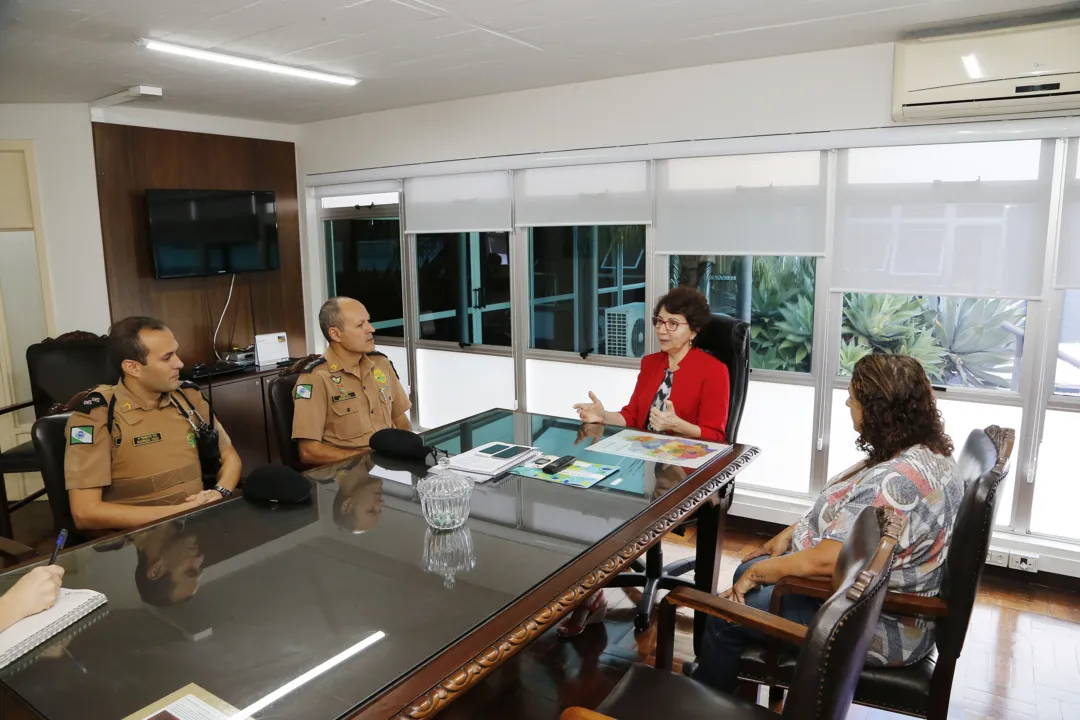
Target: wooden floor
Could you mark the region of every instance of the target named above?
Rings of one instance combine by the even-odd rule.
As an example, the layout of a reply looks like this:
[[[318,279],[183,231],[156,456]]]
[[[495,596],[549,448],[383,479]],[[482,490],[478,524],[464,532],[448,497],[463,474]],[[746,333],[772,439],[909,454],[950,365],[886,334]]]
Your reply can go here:
[[[1022,584],[1017,580],[984,578],[954,685],[950,720],[1080,720],[1080,594]],[[603,625],[593,625],[574,640],[562,640],[551,630],[438,716],[443,720],[485,719],[556,720],[563,708],[576,705],[594,709],[610,692],[633,662],[654,663],[656,618],[645,633],[636,634],[632,625],[638,590],[607,589],[608,615]],[[726,537],[721,578],[729,579],[745,551],[760,544],[762,537],[730,529]],[[691,615],[680,616],[675,651],[676,663],[693,659]],[[687,537],[669,536],[664,545],[665,561],[692,555],[693,531]],[[854,706],[847,720],[893,720],[905,716]]]

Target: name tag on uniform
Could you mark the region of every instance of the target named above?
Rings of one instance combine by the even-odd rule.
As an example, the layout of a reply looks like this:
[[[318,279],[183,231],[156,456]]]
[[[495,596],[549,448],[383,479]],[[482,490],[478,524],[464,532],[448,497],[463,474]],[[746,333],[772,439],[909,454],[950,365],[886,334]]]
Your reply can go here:
[[[356,392],[349,392],[337,395],[332,398],[332,403],[336,403],[345,401],[356,398]]]
[[[160,442],[163,439],[161,433],[155,433],[157,432],[139,436],[133,438],[133,446],[139,446]]]

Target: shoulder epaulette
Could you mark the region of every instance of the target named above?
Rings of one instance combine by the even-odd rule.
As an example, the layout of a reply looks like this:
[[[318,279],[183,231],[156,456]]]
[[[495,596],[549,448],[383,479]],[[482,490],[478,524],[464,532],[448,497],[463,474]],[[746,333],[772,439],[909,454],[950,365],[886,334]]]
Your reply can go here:
[[[189,380],[185,380],[180,383],[180,388],[185,389],[192,389],[201,390],[198,385],[194,382]]]
[[[108,407],[108,402],[102,393],[95,391],[89,391],[77,405],[75,409],[79,412],[88,413],[98,407]]]
[[[320,356],[312,360],[301,366],[299,370],[300,373],[310,373],[318,366],[326,362],[325,356]]]

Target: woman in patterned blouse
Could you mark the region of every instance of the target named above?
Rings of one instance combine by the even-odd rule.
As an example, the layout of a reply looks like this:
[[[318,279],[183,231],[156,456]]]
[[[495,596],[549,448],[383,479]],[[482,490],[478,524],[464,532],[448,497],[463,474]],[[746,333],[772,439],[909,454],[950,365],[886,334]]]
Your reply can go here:
[[[953,454],[953,444],[944,429],[929,380],[918,361],[904,356],[872,355],[859,360],[854,369],[847,402],[855,430],[860,434],[856,444],[868,457],[831,479],[808,513],[802,519],[744,557],[732,587],[721,596],[768,612],[774,583],[782,577],[830,578],[842,545],[861,510],[869,506],[890,507],[908,519],[896,549],[889,580],[890,590],[929,596],[937,595],[942,581],[943,565],[964,489]],[[747,644],[764,640],[764,634],[715,618],[709,619],[694,678],[730,693],[735,687],[740,654]],[[871,665],[907,665],[920,661],[933,647],[932,622],[882,614],[866,662]],[[822,601],[795,595],[784,597],[780,615],[801,624],[809,624]]]

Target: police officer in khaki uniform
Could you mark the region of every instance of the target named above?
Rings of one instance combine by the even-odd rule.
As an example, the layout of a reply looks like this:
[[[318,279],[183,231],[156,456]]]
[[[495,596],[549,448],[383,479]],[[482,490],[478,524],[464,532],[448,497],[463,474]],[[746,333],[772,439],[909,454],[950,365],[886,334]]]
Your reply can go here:
[[[222,461],[214,490],[204,490],[194,425],[210,421],[210,407],[195,386],[181,387],[179,372],[183,365],[177,354],[178,344],[170,330],[160,321],[145,316],[122,319],[111,328],[108,343],[109,360],[120,371],[121,383],[95,388],[74,409],[66,427],[68,442],[65,458],[65,474],[73,518],[81,530],[123,529],[140,526],[233,494],[240,477],[242,463],[223,428],[214,421]]]
[[[409,430],[410,424],[406,414],[412,405],[387,357],[375,351],[374,332],[369,313],[361,303],[351,298],[337,297],[326,301],[320,310],[320,327],[330,346],[323,357],[308,365],[305,373],[299,377],[294,389],[294,417],[292,437],[298,441],[301,461],[309,465],[321,465],[335,462],[368,449],[370,436],[379,430],[392,427]]]

